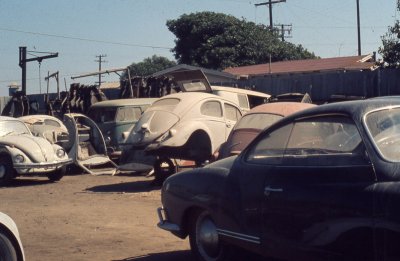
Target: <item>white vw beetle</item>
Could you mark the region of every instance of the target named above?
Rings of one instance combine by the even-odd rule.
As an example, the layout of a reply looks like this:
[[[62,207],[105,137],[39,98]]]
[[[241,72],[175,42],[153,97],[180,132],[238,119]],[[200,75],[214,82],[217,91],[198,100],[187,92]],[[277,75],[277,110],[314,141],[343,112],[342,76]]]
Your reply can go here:
[[[43,138],[33,136],[29,129],[21,120],[12,117],[0,116],[0,184],[4,185],[19,175],[40,174],[45,174],[52,181],[57,181],[61,179],[65,173],[66,169],[66,165],[72,162],[63,148],[56,144],[52,144],[47,140]]]
[[[241,116],[241,110],[236,104],[219,96],[212,94],[200,92],[186,92],[167,95],[161,98],[152,104],[142,115],[128,138],[128,143],[132,146],[123,151],[121,159],[120,170],[148,171],[154,167],[156,174],[160,171],[162,165],[169,165],[168,175],[173,171],[174,165],[170,159],[181,159],[194,161],[199,165],[210,158],[213,151],[225,141],[236,122]],[[147,155],[158,156],[152,158]]]
[[[25,260],[24,252],[22,244],[20,239],[19,232],[17,226],[13,220],[7,215],[1,212],[0,213],[0,260],[11,261],[21,261]]]

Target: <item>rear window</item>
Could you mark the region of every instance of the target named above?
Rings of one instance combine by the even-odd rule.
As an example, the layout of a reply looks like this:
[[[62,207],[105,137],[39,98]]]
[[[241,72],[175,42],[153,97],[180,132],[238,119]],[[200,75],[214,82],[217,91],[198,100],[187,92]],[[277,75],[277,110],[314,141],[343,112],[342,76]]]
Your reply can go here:
[[[97,123],[111,122],[115,120],[115,119],[117,108],[99,108],[95,109],[91,109],[88,114],[89,118],[90,118]]]
[[[122,107],[118,109],[115,121],[118,122],[137,122],[140,117],[142,113],[141,109],[138,107]]]
[[[243,116],[241,120],[239,121],[235,127],[235,129],[239,129],[248,128],[261,130],[266,128],[270,126],[277,121],[282,118],[282,116],[274,114],[264,114],[258,113],[256,114],[250,114]]]

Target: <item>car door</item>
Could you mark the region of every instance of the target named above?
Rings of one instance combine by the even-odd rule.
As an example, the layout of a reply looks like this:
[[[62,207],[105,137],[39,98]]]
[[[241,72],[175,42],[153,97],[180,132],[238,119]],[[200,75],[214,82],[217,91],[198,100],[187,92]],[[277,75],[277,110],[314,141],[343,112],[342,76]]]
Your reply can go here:
[[[297,258],[356,258],[369,259],[373,258],[373,207],[372,188],[376,179],[373,168],[367,156],[364,144],[354,122],[348,117],[340,115],[318,117],[295,121],[280,165],[275,165],[273,170],[265,176],[264,187],[264,197],[262,210],[263,228],[263,238],[266,244],[272,246],[279,255],[290,259]]]
[[[240,119],[241,115],[241,114],[240,110],[236,107],[230,104],[226,103],[224,103],[224,109],[225,127],[226,125],[225,132],[225,141],[227,140],[229,135],[237,121]]]

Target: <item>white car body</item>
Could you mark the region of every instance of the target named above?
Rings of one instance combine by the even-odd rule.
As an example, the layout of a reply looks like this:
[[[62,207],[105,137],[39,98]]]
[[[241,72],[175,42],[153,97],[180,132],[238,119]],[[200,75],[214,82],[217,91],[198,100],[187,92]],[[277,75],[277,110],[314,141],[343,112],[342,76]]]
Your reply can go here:
[[[18,261],[24,261],[25,259],[23,247],[17,226],[13,220],[7,215],[1,212],[0,213],[0,234],[4,236],[11,244],[14,249],[13,251],[15,251],[16,257]],[[0,253],[0,261],[3,257],[1,255],[3,253]]]
[[[139,120],[128,138],[128,143],[132,145],[134,149],[140,150],[144,149],[150,154],[171,158],[199,161],[207,160],[215,149],[225,142],[237,120],[241,117],[241,110],[236,104],[230,101],[213,94],[203,93],[184,92],[164,96],[152,104],[144,113]],[[121,164],[140,160],[138,159],[126,160],[123,155]],[[123,154],[131,154],[132,147],[130,150],[126,150]]]
[[[0,116],[0,181],[8,180],[8,181],[18,175],[34,174],[41,173],[50,175],[55,172],[63,168],[72,161],[62,147],[56,144],[52,144],[47,140],[41,137],[35,137],[21,120],[12,117]]]

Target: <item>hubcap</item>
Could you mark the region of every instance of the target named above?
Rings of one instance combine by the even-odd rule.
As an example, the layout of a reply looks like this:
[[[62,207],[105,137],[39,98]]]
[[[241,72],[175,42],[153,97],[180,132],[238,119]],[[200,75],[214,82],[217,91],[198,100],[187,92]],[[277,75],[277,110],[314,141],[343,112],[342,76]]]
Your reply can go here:
[[[4,165],[0,165],[0,178],[3,178],[4,177],[6,173],[6,169]]]
[[[198,226],[197,231],[197,241],[198,247],[200,252],[205,252],[201,254],[206,254],[206,256],[213,258],[213,257],[217,257],[219,253],[219,242],[217,230],[215,225],[212,220],[207,217],[205,217],[205,218],[201,220]]]

